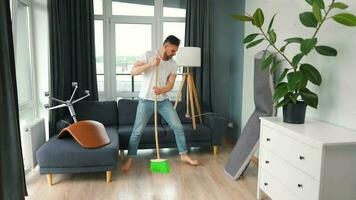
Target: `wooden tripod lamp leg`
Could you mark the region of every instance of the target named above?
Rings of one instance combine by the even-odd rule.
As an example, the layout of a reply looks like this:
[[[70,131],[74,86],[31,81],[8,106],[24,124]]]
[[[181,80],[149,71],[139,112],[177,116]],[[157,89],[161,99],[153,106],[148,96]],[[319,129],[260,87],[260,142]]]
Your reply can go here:
[[[191,108],[191,115],[193,124],[192,124],[193,126],[194,131],[196,128],[195,114],[194,107],[193,93],[192,82],[193,81],[192,78],[191,74],[188,74],[188,80],[189,96]]]
[[[196,90],[195,84],[192,76],[191,78],[191,82],[193,94],[194,96],[193,95],[195,103],[199,117],[200,123],[203,124],[202,115],[201,109],[198,97]]]
[[[187,78],[187,86],[186,93],[187,91],[186,98],[186,116],[189,116],[190,115],[189,106],[189,88],[188,75]]]

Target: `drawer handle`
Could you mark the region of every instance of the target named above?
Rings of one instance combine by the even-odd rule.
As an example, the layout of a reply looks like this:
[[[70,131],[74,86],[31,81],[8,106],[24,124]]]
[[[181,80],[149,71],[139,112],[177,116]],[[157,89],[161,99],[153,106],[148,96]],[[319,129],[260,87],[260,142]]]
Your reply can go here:
[[[265,186],[268,186],[268,183],[264,183]]]
[[[298,184],[298,188],[302,188],[304,186],[302,184]]]
[[[272,140],[269,138],[267,138],[266,141],[268,141],[268,142]]]
[[[305,157],[303,156],[299,156],[300,161],[301,160],[305,160]]]
[[[264,162],[267,164],[271,163],[267,160]]]

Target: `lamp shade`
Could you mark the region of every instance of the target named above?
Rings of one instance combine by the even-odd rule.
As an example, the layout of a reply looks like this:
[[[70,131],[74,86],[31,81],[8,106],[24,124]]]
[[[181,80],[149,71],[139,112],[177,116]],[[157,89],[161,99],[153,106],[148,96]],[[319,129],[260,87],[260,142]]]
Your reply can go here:
[[[175,58],[176,61],[178,66],[191,67],[200,67],[201,65],[201,49],[198,47],[180,47],[178,50],[176,55]]]

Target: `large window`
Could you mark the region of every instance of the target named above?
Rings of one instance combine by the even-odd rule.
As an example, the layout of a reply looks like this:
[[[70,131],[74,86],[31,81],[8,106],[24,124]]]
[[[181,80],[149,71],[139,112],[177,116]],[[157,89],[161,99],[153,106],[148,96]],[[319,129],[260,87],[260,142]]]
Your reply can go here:
[[[141,86],[142,76],[136,76],[132,77],[130,73],[132,66],[143,53],[148,50],[158,49],[162,45],[164,38],[171,34],[175,35],[182,41],[181,46],[184,46],[185,26],[185,14],[186,0],[94,0],[96,58],[98,86],[100,100],[109,100],[119,98],[137,98]],[[182,79],[182,69],[179,68],[174,90],[168,94],[173,99]]]
[[[16,0],[11,1],[13,12],[13,28],[15,52],[15,60],[16,72],[17,88],[19,108],[19,114],[21,133],[21,137],[23,137],[23,128],[31,123],[35,119],[36,115],[36,106],[35,83],[35,77],[33,59],[32,31],[31,20],[31,0]],[[27,163],[29,158],[24,155],[24,163],[25,171],[28,171],[30,169],[30,165]],[[23,139],[22,142],[26,142]]]

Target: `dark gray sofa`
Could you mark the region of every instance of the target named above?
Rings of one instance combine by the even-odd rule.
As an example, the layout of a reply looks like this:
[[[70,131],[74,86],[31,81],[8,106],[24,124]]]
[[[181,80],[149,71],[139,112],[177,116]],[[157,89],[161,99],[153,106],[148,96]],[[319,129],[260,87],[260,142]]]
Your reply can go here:
[[[221,139],[224,123],[221,119],[210,115],[205,115],[203,120],[205,125],[197,124],[196,130],[193,130],[192,125],[192,120],[185,117],[185,104],[179,102],[176,110],[181,121],[184,129],[187,145],[189,147],[213,146],[217,146],[221,144]],[[118,114],[119,122],[118,131],[120,142],[120,150],[127,150],[129,140],[135,119],[138,102],[137,100],[132,100],[122,99],[118,101]],[[160,147],[167,148],[176,147],[175,139],[173,131],[164,119],[158,115],[159,127],[158,127]],[[139,149],[151,149],[155,148],[154,133],[154,119],[153,114],[142,134],[139,146]]]
[[[50,138],[37,152],[37,158],[40,168],[40,174],[47,174],[49,179],[51,179],[51,174],[62,173],[72,173],[102,171],[107,171],[107,181],[111,180],[111,171],[116,168],[118,153],[119,148],[122,152],[127,149],[135,118],[138,101],[134,100],[120,99],[118,102],[112,101],[101,102],[87,101],[80,102],[74,105],[78,120],[94,120],[103,123],[111,140],[111,143],[103,147],[95,149],[87,149],[83,148],[71,138],[62,139],[58,139],[56,135]],[[191,119],[185,118],[185,103],[179,103],[177,107],[177,112],[183,126],[188,147],[194,147],[209,146],[214,147],[215,156],[217,152],[217,146],[221,144],[221,140],[222,134],[226,127],[226,122],[212,115],[204,115],[204,125],[197,124],[197,129],[193,131]],[[161,148],[176,147],[175,139],[173,131],[162,117],[158,117],[159,121],[159,140]],[[141,149],[151,149],[155,148],[154,133],[154,121],[152,116],[147,125],[142,135],[139,147]],[[57,122],[57,134],[65,127],[68,126],[68,122],[72,123],[71,117],[68,117]]]

